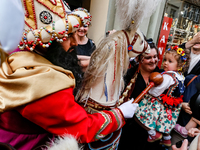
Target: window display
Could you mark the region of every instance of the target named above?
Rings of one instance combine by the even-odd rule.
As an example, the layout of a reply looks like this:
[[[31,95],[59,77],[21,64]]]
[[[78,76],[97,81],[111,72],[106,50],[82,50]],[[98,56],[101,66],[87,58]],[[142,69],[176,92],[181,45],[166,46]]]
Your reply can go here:
[[[169,17],[173,18],[173,22],[172,23],[168,40],[168,45],[176,45],[181,44],[189,40],[199,31],[200,31],[200,18],[199,20],[200,14],[200,2],[195,2],[184,0],[186,1],[174,0],[170,0],[167,2],[165,14],[166,15]]]

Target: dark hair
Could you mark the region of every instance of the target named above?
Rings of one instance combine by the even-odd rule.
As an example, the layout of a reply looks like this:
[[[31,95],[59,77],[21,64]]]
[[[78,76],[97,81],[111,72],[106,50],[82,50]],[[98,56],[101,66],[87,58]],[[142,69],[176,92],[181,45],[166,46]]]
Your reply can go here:
[[[78,87],[81,83],[82,78],[83,74],[82,70],[81,72],[81,66],[80,68],[78,57],[77,59],[76,47],[72,47],[69,49],[74,49],[71,51],[69,50],[66,52],[60,43],[58,43],[55,39],[49,47],[46,53],[45,58],[49,60],[49,61],[55,65],[62,67],[67,70],[73,71],[72,72],[75,78],[76,83],[76,87]]]

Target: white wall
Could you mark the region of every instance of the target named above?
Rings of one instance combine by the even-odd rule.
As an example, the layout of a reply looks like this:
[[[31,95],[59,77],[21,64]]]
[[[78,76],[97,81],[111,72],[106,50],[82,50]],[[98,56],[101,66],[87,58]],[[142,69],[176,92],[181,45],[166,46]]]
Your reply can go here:
[[[157,41],[159,37],[160,28],[162,23],[163,15],[163,14],[165,7],[166,0],[163,0],[158,6],[156,10],[151,17],[150,20],[147,33],[147,38],[152,38],[155,43],[157,43]]]
[[[105,37],[106,28],[107,16],[108,12],[109,0],[91,0],[90,7],[90,13],[92,16],[92,20],[91,24],[92,24],[89,28],[88,33],[88,37],[94,40],[95,44],[98,45],[98,44],[103,37]]]

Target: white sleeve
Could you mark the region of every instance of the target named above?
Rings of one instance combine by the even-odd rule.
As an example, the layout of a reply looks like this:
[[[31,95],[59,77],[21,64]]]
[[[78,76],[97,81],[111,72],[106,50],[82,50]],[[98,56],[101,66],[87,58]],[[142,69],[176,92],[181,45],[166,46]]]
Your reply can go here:
[[[170,86],[171,85],[175,83],[174,79],[169,75],[167,74],[163,74],[163,81],[160,85],[153,87],[149,90],[149,94],[154,95],[152,96],[156,97],[162,94],[165,90],[169,88]]]
[[[21,0],[1,0],[0,9],[0,21],[1,25],[0,26],[0,43],[4,51],[9,53],[10,52],[17,48],[17,46],[19,43],[21,39],[24,26],[24,14],[21,2]]]

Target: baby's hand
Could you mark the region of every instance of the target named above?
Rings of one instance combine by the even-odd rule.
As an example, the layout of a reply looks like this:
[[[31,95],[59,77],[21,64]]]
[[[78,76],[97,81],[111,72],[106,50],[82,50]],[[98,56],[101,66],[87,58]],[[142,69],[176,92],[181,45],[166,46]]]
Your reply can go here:
[[[192,113],[191,109],[190,108],[188,103],[184,102],[182,104],[182,109],[187,113],[191,115]]]
[[[200,130],[197,128],[190,128],[188,132],[188,135],[191,137],[197,136],[200,132]]]

